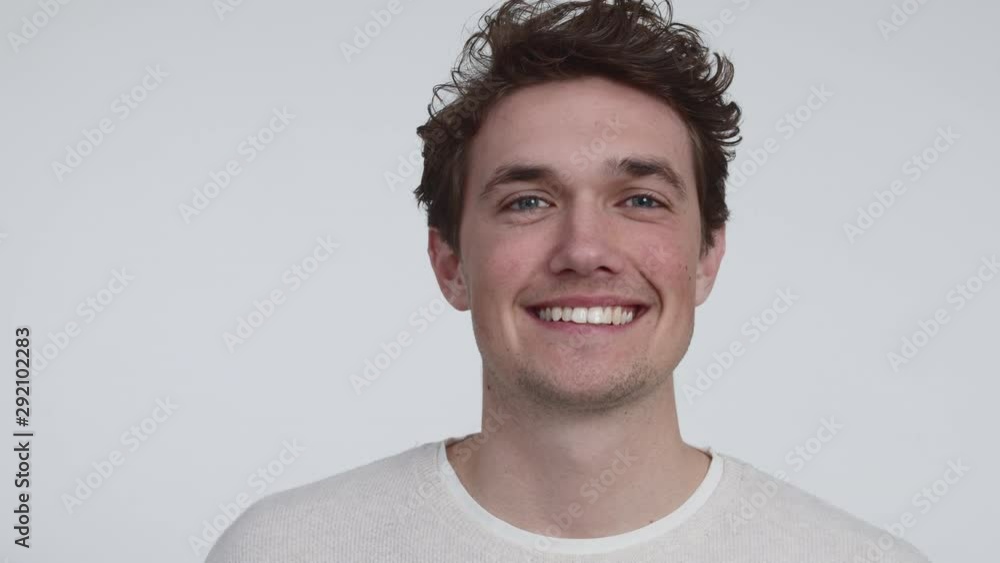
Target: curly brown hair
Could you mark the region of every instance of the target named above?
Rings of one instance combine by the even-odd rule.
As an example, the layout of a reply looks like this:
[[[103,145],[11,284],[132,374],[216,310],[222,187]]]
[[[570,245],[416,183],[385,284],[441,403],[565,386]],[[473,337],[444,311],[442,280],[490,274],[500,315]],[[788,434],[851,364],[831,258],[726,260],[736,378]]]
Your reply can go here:
[[[423,142],[424,166],[420,185],[413,191],[419,205],[426,207],[428,226],[438,229],[453,251],[460,256],[459,233],[469,144],[497,100],[519,88],[545,82],[593,76],[608,78],[660,98],[683,118],[692,143],[702,232],[702,254],[714,245],[714,232],[728,221],[729,212],[725,199],[725,184],[735,145],[739,143],[740,107],[723,97],[733,78],[733,64],[724,56],[710,51],[695,28],[672,21],[673,10],[669,0],[662,2],[639,0],[588,0],[567,2],[508,0],[493,12],[482,15],[478,30],[466,42],[457,63],[451,72],[451,81],[434,86],[428,121],[415,130]],[[445,104],[441,91],[455,95]]]

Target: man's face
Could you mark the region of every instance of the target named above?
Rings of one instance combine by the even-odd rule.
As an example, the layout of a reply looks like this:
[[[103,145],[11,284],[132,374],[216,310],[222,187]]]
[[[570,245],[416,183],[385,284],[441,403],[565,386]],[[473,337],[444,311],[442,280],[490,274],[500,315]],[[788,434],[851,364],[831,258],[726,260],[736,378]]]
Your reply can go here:
[[[471,143],[460,233],[461,259],[453,253],[436,230],[430,231],[429,252],[441,289],[458,310],[469,309],[488,384],[498,393],[513,394],[564,409],[606,409],[643,394],[669,378],[690,344],[695,307],[708,297],[725,248],[724,230],[717,231],[715,248],[700,257],[701,229],[691,144],[683,121],[667,104],[644,93],[598,77],[524,87],[496,104]],[[577,315],[569,321],[538,318],[543,306]],[[615,324],[614,306],[634,311],[631,323]],[[603,321],[596,308],[612,312],[612,324],[576,323],[585,316],[590,321]]]

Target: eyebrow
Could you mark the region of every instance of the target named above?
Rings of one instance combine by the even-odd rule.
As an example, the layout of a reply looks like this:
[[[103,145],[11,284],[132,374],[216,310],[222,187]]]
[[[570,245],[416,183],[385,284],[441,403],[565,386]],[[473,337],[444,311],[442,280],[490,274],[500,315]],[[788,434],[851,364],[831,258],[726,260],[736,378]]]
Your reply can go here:
[[[619,159],[609,158],[603,162],[603,171],[610,177],[635,179],[652,176],[672,187],[680,200],[686,199],[686,189],[680,176],[667,160],[653,156],[632,156]],[[540,182],[559,184],[558,174],[550,166],[526,163],[509,163],[498,167],[491,178],[486,182],[480,196],[485,198],[500,185],[515,182]]]

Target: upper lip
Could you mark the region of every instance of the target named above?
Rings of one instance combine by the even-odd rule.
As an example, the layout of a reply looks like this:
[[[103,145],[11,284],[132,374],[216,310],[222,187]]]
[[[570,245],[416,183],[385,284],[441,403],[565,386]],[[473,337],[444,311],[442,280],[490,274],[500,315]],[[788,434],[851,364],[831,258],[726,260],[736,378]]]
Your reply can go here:
[[[585,307],[587,308],[600,306],[611,307],[619,306],[644,307],[644,303],[633,298],[629,298],[611,295],[572,295],[563,297],[544,300],[528,305],[528,307],[533,308],[540,309],[548,307]]]

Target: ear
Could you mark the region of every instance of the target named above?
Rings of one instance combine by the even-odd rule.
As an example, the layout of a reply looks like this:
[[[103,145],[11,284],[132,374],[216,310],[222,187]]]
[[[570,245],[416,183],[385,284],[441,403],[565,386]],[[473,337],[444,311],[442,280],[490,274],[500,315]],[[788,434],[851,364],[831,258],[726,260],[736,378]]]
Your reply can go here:
[[[713,232],[714,244],[704,255],[699,258],[695,283],[696,287],[695,306],[699,306],[706,301],[714,285],[725,251],[725,224]]]
[[[428,233],[428,252],[433,270],[440,288],[448,302],[459,311],[464,311],[469,309],[467,286],[462,271],[460,258],[445,240],[438,229],[431,227]]]

